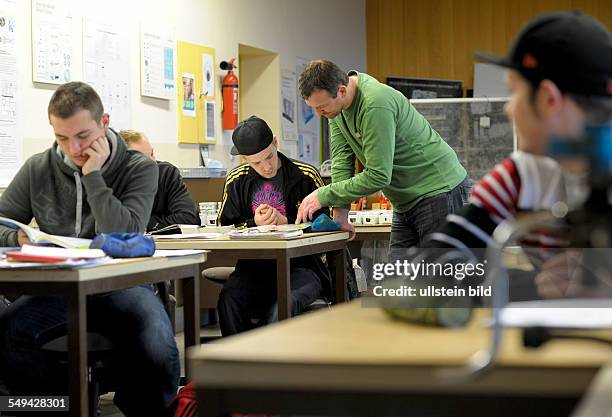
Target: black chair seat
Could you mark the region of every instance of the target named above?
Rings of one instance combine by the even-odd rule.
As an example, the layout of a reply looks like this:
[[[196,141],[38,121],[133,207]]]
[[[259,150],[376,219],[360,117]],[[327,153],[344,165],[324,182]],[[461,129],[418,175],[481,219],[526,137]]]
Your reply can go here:
[[[106,337],[101,334],[94,332],[87,332],[87,348],[89,353],[94,352],[103,352],[112,350],[114,347],[113,343]],[[41,348],[42,350],[50,352],[65,353],[68,351],[68,338],[66,334],[62,336],[54,339],[44,344]]]

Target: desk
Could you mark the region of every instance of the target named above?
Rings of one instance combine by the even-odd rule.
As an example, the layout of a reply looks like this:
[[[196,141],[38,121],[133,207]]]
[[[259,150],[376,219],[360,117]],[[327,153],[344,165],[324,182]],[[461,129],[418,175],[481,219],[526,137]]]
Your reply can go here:
[[[206,254],[188,256],[163,258],[140,258],[121,260],[115,263],[80,269],[24,269],[0,270],[0,292],[9,290],[14,293],[23,294],[57,294],[65,297],[67,312],[68,358],[70,409],[70,416],[88,416],[87,341],[86,325],[87,321],[86,298],[89,295],[127,288],[148,283],[183,279],[185,301],[185,347],[192,346],[199,342],[199,285],[200,265],[206,261]]]
[[[354,228],[355,228],[356,236],[354,240],[358,241],[375,240],[386,241],[390,240],[391,229],[391,225],[364,226],[355,225]]]
[[[193,380],[197,389],[201,417],[226,416],[231,412],[290,415],[327,416],[458,416],[495,417],[506,416],[535,417],[568,415],[601,366],[612,360],[612,349],[605,345],[582,341],[553,341],[536,350],[527,350],[521,346],[519,330],[513,329],[506,331],[497,367],[479,379],[450,383],[439,375],[442,367],[457,368],[463,366],[472,354],[489,345],[490,330],[482,327],[483,311],[464,329],[444,329],[418,326],[391,320],[378,308],[362,308],[361,300],[298,317],[293,320],[253,331],[194,349],[189,352]]]
[[[212,251],[207,267],[235,265],[237,259],[271,259],[276,261],[277,273],[277,296],[279,320],[291,317],[290,276],[290,259],[303,256],[331,252],[336,262],[336,284],[335,288],[336,302],[343,302],[347,300],[344,249],[349,236],[348,232],[332,232],[328,233],[307,233],[300,237],[286,240],[241,240],[225,237],[214,239],[186,239],[156,240],[157,249],[204,249]]]

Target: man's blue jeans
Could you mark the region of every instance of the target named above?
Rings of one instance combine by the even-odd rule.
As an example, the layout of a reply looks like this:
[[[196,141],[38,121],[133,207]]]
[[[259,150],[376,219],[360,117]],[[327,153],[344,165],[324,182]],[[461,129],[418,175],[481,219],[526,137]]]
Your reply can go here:
[[[116,392],[114,401],[126,416],[165,416],[166,405],[176,393],[180,372],[179,356],[169,318],[160,299],[155,293],[151,284],[87,297],[87,330],[97,332],[111,340],[115,347],[110,368],[104,372],[109,377],[108,386]],[[40,346],[66,333],[66,309],[63,297],[47,296],[22,296],[0,315],[0,379],[5,381],[12,395],[67,395],[67,371],[66,367],[42,352]]]
[[[389,261],[394,262],[399,259],[404,259],[408,248],[418,245],[424,238],[424,237],[438,229],[445,221],[446,216],[459,210],[462,206],[468,202],[471,190],[471,180],[467,177],[462,182],[449,192],[444,193],[428,198],[422,200],[414,207],[408,211],[403,213],[394,212],[393,216],[390,240],[390,246]]]

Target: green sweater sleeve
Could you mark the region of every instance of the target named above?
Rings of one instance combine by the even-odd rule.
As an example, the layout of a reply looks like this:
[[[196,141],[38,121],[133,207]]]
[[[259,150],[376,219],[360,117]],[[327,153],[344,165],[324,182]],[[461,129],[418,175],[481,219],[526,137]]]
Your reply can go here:
[[[396,121],[391,110],[379,107],[375,107],[370,109],[364,114],[361,137],[364,158],[362,162],[365,168],[361,173],[353,177],[343,177],[341,181],[336,181],[333,172],[333,167],[336,161],[332,161],[332,173],[333,183],[318,190],[319,200],[323,206],[347,207],[351,201],[378,191],[390,184],[393,167],[395,144],[395,129]],[[337,158],[333,152],[333,141],[332,144],[332,158]],[[343,147],[340,155],[347,151]]]

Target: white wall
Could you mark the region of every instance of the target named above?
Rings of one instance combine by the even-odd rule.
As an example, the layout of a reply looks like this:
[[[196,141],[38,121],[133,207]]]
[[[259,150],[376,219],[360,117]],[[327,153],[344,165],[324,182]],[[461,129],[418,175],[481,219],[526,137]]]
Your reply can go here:
[[[129,28],[131,37],[132,117],[133,129],[144,131],[154,144],[158,158],[169,161],[181,167],[198,167],[198,156],[195,145],[177,145],[176,100],[165,101],[141,97],[139,85],[139,43],[140,21],[175,27],[176,39],[216,48],[217,70],[219,61],[237,57],[239,43],[280,53],[280,67],[295,70],[297,56],[314,59],[323,58],[332,60],[345,69],[366,70],[365,0],[104,0],[71,0],[73,8],[74,34],[73,54],[76,65],[76,80],[82,77],[82,17]],[[47,120],[46,107],[55,87],[31,83],[31,55],[30,0],[18,0],[19,15],[22,22],[18,47],[19,87],[19,108],[23,125],[24,159],[49,147],[53,140],[53,134]],[[230,156],[231,132],[223,132],[218,118],[217,145],[210,146],[210,157],[221,160],[227,167],[238,164]],[[220,82],[216,82],[219,109]],[[225,72],[218,69],[217,80],[221,79]]]

